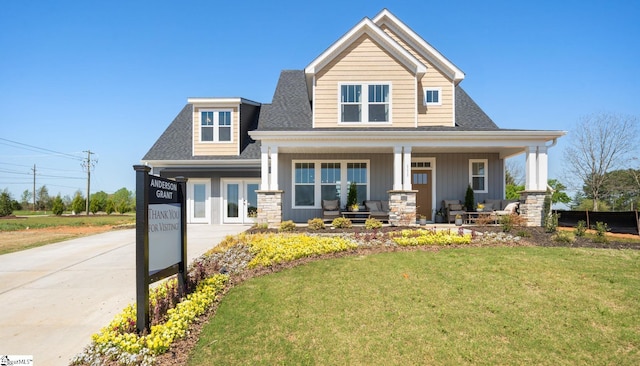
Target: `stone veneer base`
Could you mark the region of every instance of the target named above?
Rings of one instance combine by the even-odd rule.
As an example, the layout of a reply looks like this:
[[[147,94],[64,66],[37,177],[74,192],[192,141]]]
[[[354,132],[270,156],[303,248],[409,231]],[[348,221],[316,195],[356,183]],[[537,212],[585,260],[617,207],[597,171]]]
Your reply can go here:
[[[416,204],[416,195],[418,191],[414,190],[388,190],[389,198],[389,224],[393,226],[407,226],[415,224],[416,220],[417,207]]]
[[[256,190],[258,203],[257,214],[257,224],[267,224],[269,228],[275,228],[279,227],[282,221],[282,190]]]
[[[547,193],[546,191],[522,191],[520,194],[520,216],[526,219],[526,226],[534,227],[535,226],[539,227],[543,225],[543,216],[544,200]]]

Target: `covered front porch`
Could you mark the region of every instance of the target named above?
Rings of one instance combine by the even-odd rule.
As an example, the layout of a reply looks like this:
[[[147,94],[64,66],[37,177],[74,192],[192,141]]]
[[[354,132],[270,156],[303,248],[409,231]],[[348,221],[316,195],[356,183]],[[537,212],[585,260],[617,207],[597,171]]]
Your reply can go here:
[[[415,131],[411,133],[394,131],[319,131],[275,133],[261,131],[251,133],[253,138],[261,139],[261,177],[258,203],[257,222],[277,226],[284,219],[302,223],[313,217],[322,217],[322,199],[339,199],[342,209],[346,204],[347,187],[353,180],[358,186],[358,200],[387,200],[389,204],[389,220],[392,225],[407,225],[415,223],[418,214],[432,220],[443,199],[462,199],[469,184],[473,185],[476,203],[486,199],[504,199],[504,159],[524,152],[527,158],[526,175],[526,189],[523,193],[521,211],[531,226],[539,226],[541,222],[542,201],[546,192],[547,172],[547,149],[553,145],[554,137],[547,131],[517,131]]]

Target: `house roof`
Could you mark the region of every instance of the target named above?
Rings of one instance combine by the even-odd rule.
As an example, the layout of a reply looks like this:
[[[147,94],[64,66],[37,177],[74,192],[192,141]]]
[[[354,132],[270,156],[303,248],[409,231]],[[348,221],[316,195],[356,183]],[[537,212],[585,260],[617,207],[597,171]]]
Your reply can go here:
[[[193,134],[193,104],[187,104],[175,118],[150,149],[143,157],[143,161],[171,160],[175,161],[190,160],[237,160],[260,159],[260,142],[258,141],[251,143],[243,150],[239,156],[201,155],[193,156],[192,146]]]
[[[263,104],[260,114],[257,131],[295,131],[318,130],[334,130],[338,131],[351,130],[406,130],[406,128],[380,127],[338,127],[330,129],[313,129],[311,103],[308,98],[305,74],[303,70],[286,70],[281,73],[271,104]],[[499,128],[460,86],[456,86],[455,127],[438,126],[430,127],[418,127],[411,130],[495,130]]]

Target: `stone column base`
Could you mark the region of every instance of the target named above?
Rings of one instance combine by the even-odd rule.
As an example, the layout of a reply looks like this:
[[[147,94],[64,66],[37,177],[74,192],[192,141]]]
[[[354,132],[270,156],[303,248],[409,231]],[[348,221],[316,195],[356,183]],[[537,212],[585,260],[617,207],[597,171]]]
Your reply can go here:
[[[416,206],[416,195],[418,191],[414,190],[388,190],[389,198],[389,224],[393,226],[407,226],[415,224],[416,220],[417,207]]]
[[[522,191],[520,194],[520,207],[519,205],[520,216],[524,218],[527,226],[535,226],[539,227],[543,225],[543,216],[544,200],[547,193],[546,191]]]
[[[258,203],[257,212],[257,222],[259,225],[263,224],[267,224],[269,228],[278,228],[282,221],[282,190],[256,190]]]

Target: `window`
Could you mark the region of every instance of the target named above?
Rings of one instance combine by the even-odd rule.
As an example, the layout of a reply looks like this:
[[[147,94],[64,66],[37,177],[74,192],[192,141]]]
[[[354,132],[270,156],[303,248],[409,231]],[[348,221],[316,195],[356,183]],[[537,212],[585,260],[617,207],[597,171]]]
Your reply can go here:
[[[345,84],[340,86],[340,122],[390,122],[390,84]]]
[[[469,171],[470,181],[469,183],[474,191],[474,192],[479,193],[488,193],[488,159],[469,159]]]
[[[424,105],[441,105],[441,88],[425,88],[424,91]]]
[[[231,142],[232,140],[231,111],[201,111],[201,133],[200,140],[203,142]]]
[[[352,181],[356,183],[357,190],[358,202],[362,202],[368,199],[369,195],[369,189],[368,162],[364,161],[294,161],[293,164],[294,175],[293,180],[293,208],[319,208],[321,200],[331,200],[336,199],[340,200],[342,208],[346,204],[347,194],[349,185]],[[321,179],[315,179],[316,176]]]
[[[295,178],[294,201],[294,206],[315,206],[315,163],[295,163]]]

